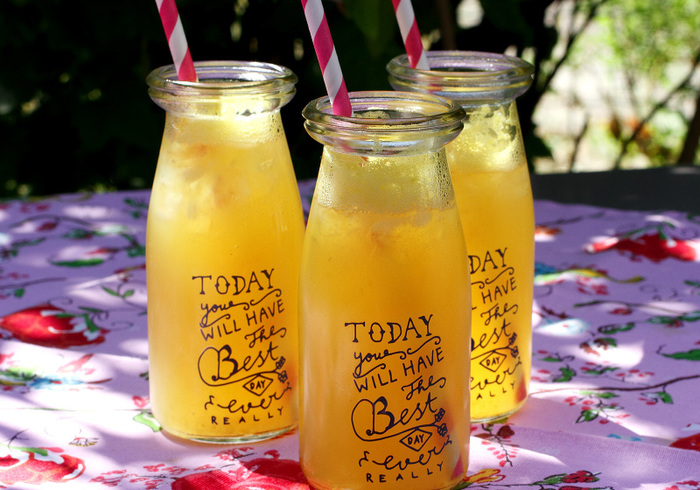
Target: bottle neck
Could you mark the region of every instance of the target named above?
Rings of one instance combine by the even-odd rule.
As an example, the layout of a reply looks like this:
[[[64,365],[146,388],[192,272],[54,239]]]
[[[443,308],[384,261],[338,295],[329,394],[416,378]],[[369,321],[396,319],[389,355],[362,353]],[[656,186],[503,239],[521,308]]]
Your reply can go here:
[[[462,51],[429,51],[427,55],[430,70],[423,70],[411,67],[406,55],[397,56],[388,63],[387,68],[390,83],[394,89],[425,93],[432,93],[455,101],[465,108],[487,105],[501,105],[511,103],[520,95],[527,91],[533,80],[534,67],[520,58],[494,53]]]
[[[305,127],[310,136],[333,151],[369,157],[409,156],[437,151],[457,136],[461,130],[464,111],[455,103],[433,95],[403,93],[387,91],[380,92],[356,92],[350,94],[353,117],[336,116],[332,113],[332,109],[328,96],[310,102],[304,109]]]
[[[289,102],[295,93],[296,75],[285,67],[266,63],[230,61],[195,62],[198,78],[196,82],[179,81],[173,65],[164,66],[153,71],[148,75],[149,94],[154,102],[170,113],[177,114],[182,116],[195,115],[202,117],[226,117],[264,113],[277,110]]]
[[[340,151],[328,146],[324,150],[318,175],[315,193],[315,202],[326,207],[368,213],[399,213],[413,211],[441,209],[454,205],[454,194],[445,152],[444,148],[420,154],[365,157]]]

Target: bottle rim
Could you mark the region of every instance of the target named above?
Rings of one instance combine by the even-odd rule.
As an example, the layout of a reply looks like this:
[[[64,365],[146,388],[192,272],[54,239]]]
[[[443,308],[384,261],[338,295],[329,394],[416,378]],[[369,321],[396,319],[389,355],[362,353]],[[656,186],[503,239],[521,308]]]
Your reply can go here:
[[[407,54],[402,54],[390,60],[386,67],[389,74],[389,82],[396,90],[417,90],[435,93],[451,98],[462,99],[514,99],[526,91],[532,85],[534,70],[533,65],[517,57],[497,53],[453,50],[449,51],[426,51],[428,63],[431,69],[425,70],[411,67]]]
[[[149,89],[149,93],[152,97],[173,96],[219,97],[229,95],[266,95],[292,98],[295,92],[295,85],[298,81],[298,77],[290,69],[283,66],[270,63],[251,61],[222,60],[218,61],[200,61],[193,63],[199,80],[192,82],[178,79],[176,70],[174,65],[167,65],[157,68],[150,72],[146,79]]]
[[[455,102],[436,95],[395,91],[364,91],[348,93],[353,109],[353,116],[341,116],[333,114],[330,98],[326,96],[311,100],[302,111],[307,127],[312,130],[348,132],[359,132],[377,134],[393,134],[401,132],[417,132],[429,130],[436,131],[448,130],[461,124],[465,116],[463,109]],[[380,117],[372,117],[368,115],[381,113],[385,113]],[[386,117],[386,111],[390,111],[395,117]]]
[[[349,151],[364,154],[391,154],[397,151],[405,151],[409,148],[422,151],[431,146],[440,147],[455,138],[463,128],[463,121],[466,115],[461,106],[453,101],[436,95],[413,92],[387,91],[349,92],[353,113],[351,117],[333,114],[331,100],[326,96],[310,101],[302,111],[305,128],[312,138],[325,145],[330,145],[342,151]],[[416,144],[422,140],[426,144]]]

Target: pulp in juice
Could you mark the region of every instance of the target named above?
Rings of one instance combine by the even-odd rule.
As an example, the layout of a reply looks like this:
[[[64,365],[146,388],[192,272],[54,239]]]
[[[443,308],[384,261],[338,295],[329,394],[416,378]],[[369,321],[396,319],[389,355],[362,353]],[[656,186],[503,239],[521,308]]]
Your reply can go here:
[[[531,356],[531,326],[534,266],[534,210],[528,169],[524,153],[515,104],[498,107],[483,107],[471,113],[464,130],[446,149],[469,257],[472,289],[472,320],[471,413],[473,421],[494,420],[515,412],[526,400],[530,378]]]
[[[147,234],[147,258],[150,398],[153,413],[164,429],[180,437],[210,441],[252,440],[283,432],[297,424],[297,283],[304,224],[299,196],[279,112],[232,119],[205,117],[184,118],[168,114],[150,205]]]
[[[464,242],[451,188],[445,200],[436,192],[434,207],[417,205],[422,199],[385,173],[360,170],[361,162],[348,183],[339,178],[331,192],[324,187],[323,165],[311,210],[304,247],[300,288],[301,359],[300,462],[309,481],[316,488],[440,489],[453,487],[465,475],[468,463],[469,417],[469,286]],[[353,172],[337,162],[326,167],[336,177]],[[403,195],[403,200],[397,208],[396,200]],[[438,188],[428,186],[427,194]]]

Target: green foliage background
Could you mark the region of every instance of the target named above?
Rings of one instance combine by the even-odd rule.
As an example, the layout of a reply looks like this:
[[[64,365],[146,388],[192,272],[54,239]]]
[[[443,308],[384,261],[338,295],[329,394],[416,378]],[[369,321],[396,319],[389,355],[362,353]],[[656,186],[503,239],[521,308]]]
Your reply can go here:
[[[151,69],[171,62],[155,2],[146,0],[122,0],[115,2],[87,0],[2,0],[0,10],[0,196],[37,195],[84,190],[147,188],[152,182],[165,115],[148,97],[144,79]],[[303,130],[302,107],[312,99],[324,95],[325,90],[299,0],[178,0],[178,6],[194,60],[232,59],[270,61],[290,67],[300,78],[295,98],[282,112],[298,178],[315,177],[321,149]],[[404,51],[390,0],[348,0],[324,3],[349,90],[389,89],[384,67],[390,58]],[[464,39],[471,49],[500,50],[515,37],[532,35],[528,17],[509,16],[516,24],[499,26],[487,23]],[[440,23],[434,0],[418,0],[413,3],[423,32],[435,31]],[[523,10],[528,1],[499,0],[497,19],[510,9]],[[458,1],[446,1],[454,14]]]
[[[88,0],[1,0],[0,11],[0,198],[91,190],[148,188],[152,184],[165,114],[148,98],[145,78],[152,69],[172,62],[154,0],[122,0],[115,2]],[[300,77],[295,98],[282,111],[297,178],[315,177],[322,148],[303,131],[302,107],[326,92],[299,0],[177,0],[178,6],[194,60],[236,59],[266,61],[288,66]],[[562,57],[552,55],[561,35],[544,17],[548,6],[562,6],[562,0],[480,0],[484,15],[480,25],[460,30],[455,23],[459,0],[412,0],[422,34],[442,33],[430,49],[455,49],[500,52],[514,46],[519,56],[528,50],[535,66],[535,81],[532,88],[517,100],[529,160],[550,151],[535,134],[532,116],[554,73],[572,49],[572,37]],[[325,0],[324,5],[349,91],[389,89],[385,64],[404,50],[390,0]],[[585,16],[604,4],[631,4],[631,12],[646,0],[578,0],[572,4]],[[647,19],[649,12],[645,9],[638,18]],[[635,52],[643,61],[650,54]],[[670,10],[656,9],[657,16]],[[664,20],[666,27],[678,22]],[[631,38],[632,46],[642,42]]]

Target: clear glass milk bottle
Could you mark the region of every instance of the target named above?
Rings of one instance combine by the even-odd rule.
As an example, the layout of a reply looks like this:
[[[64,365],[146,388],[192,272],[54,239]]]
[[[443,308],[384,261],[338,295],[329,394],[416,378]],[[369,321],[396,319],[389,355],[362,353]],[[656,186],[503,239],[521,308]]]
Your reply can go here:
[[[312,102],[303,110],[307,132],[325,147],[308,220],[300,277],[300,461],[305,475],[314,488],[436,489],[453,487],[464,476],[468,463],[469,415],[469,355],[470,291],[464,241],[443,146],[459,134],[464,113],[460,107],[440,97],[392,92],[352,92],[353,117],[333,116],[327,96]]]
[[[472,290],[471,417],[476,422],[496,420],[511,414],[520,408],[527,398],[531,364],[531,329],[534,265],[534,216],[532,192],[515,99],[530,87],[534,67],[519,58],[490,53],[454,51],[426,52],[431,70],[412,69],[405,54],[395,58],[388,63],[389,81],[395,89],[437,94],[458,102],[466,111],[464,130],[446,149],[469,256]]]
[[[165,430],[179,437],[210,442],[237,442],[268,438],[297,426],[297,287],[304,223],[301,203],[279,109],[294,96],[297,77],[287,68],[259,62],[196,62],[198,82],[180,82],[172,65],[156,69],[147,78],[151,98],[166,111],[165,128],[150,203],[146,239],[148,304],[150,401],[154,416]]]

